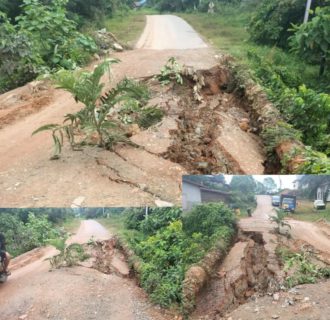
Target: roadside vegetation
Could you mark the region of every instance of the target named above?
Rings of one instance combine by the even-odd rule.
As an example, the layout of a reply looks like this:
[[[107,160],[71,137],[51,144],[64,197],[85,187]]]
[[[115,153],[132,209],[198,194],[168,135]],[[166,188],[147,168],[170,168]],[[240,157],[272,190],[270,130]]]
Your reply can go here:
[[[222,238],[227,249],[231,243],[236,232],[236,224],[233,211],[222,203],[214,203],[197,206],[191,211],[183,215],[181,209],[175,208],[162,208],[148,209],[142,208],[128,209],[121,213],[113,213],[107,218],[102,218],[101,222],[115,229],[133,251],[136,257],[132,263],[138,261],[138,277],[141,285],[150,296],[152,301],[164,307],[180,308],[182,304],[182,287],[186,272],[191,265],[200,261],[211,248]]]
[[[4,235],[6,239],[6,247],[8,252],[14,257],[38,247],[39,247],[49,244],[49,240],[62,239],[67,238],[68,230],[64,228],[67,224],[72,226],[74,218],[74,214],[72,210],[68,209],[1,209],[0,214],[0,230]]]
[[[101,48],[96,44],[94,33],[97,29],[108,28],[122,31],[123,41],[132,41],[137,34],[144,28],[143,14],[129,13],[134,1],[103,0],[99,1],[63,0],[50,1],[46,0],[18,0],[12,1],[0,0],[0,93],[13,89],[45,74],[53,73],[60,69],[72,70],[85,65],[92,59],[95,53],[99,53]]]
[[[287,288],[291,288],[301,284],[314,283],[321,279],[330,278],[330,268],[328,267],[320,266],[314,263],[311,254],[307,252],[291,252],[288,248],[284,247],[279,247],[276,252],[284,268],[284,271],[286,275],[285,280],[285,284]]]

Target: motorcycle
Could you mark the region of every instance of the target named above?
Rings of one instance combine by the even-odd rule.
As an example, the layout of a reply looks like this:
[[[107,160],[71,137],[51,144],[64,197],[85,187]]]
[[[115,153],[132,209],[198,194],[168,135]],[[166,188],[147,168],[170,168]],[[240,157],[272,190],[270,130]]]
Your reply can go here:
[[[7,273],[5,272],[4,271],[4,262],[2,257],[0,255],[0,283],[5,283],[7,281],[8,277]]]

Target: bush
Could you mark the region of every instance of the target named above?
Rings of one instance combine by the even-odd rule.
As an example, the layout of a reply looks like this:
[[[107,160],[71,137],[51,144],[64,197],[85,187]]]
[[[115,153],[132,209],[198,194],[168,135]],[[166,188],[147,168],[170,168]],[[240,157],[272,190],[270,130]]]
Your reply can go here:
[[[206,236],[211,237],[218,231],[219,227],[226,227],[231,230],[234,230],[236,226],[235,218],[232,210],[227,207],[224,203],[209,203],[195,206],[183,219],[184,228],[185,232],[189,235],[196,233],[200,233]]]
[[[289,30],[292,23],[297,24],[302,22],[304,15],[306,0],[264,0],[261,4],[253,18],[252,18],[248,29],[251,39],[257,43],[271,45],[277,45],[284,48],[288,48],[288,38],[291,34]]]

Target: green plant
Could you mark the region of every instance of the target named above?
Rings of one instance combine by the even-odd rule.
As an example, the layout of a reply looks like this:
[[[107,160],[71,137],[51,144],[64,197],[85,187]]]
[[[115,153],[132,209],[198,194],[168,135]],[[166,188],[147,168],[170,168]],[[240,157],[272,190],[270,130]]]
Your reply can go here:
[[[183,79],[181,74],[182,70],[182,67],[173,56],[167,62],[165,66],[161,69],[160,74],[156,76],[156,78],[162,85],[166,85],[174,81],[179,84],[183,85]]]
[[[291,51],[297,54],[311,62],[319,61],[320,67],[320,77],[325,73],[325,69],[329,61],[330,53],[330,37],[329,33],[330,27],[330,9],[329,5],[322,8],[318,6],[315,11],[315,16],[307,23],[293,26],[294,35],[289,38]]]
[[[110,148],[116,143],[120,141],[129,143],[129,140],[122,134],[114,129],[118,127],[114,120],[109,120],[108,115],[111,109],[118,103],[123,100],[127,99],[127,89],[119,86],[111,90],[103,97],[102,92],[104,85],[101,80],[106,71],[110,71],[110,66],[119,61],[115,59],[109,59],[98,65],[93,72],[81,71],[81,70],[73,72],[65,70],[61,70],[52,77],[59,88],[70,92],[74,97],[76,101],[83,103],[84,107],[76,113],[66,115],[63,125],[51,124],[43,126],[32,133],[34,134],[48,130],[52,131],[53,141],[54,139],[55,152],[53,158],[57,159],[61,151],[64,140],[64,135],[66,134],[72,146],[75,146],[74,136],[74,132],[77,127],[82,130],[89,136],[96,134],[97,142],[100,147]]]
[[[302,173],[302,172],[306,174],[330,174],[330,159],[324,154],[313,150],[309,147],[305,147],[303,152],[303,156],[305,161],[297,168],[297,172]]]
[[[248,30],[252,40],[258,43],[272,45],[277,45],[281,47],[288,47],[288,42],[287,40],[290,35],[290,29],[292,23],[300,23],[303,19],[305,7],[305,0],[264,0],[257,9],[257,10],[249,24]],[[321,1],[316,0],[313,4],[313,7]]]
[[[286,223],[285,219],[287,215],[285,211],[281,209],[276,209],[276,216],[272,216],[269,218],[271,222],[273,222],[277,224],[277,226],[275,229],[275,230],[279,235],[280,233],[280,228],[287,227],[291,229],[291,225],[287,222]]]
[[[185,232],[189,235],[196,233],[200,233],[206,236],[211,237],[218,231],[219,227],[226,227],[230,230],[235,230],[236,226],[236,220],[233,211],[227,207],[224,203],[220,202],[221,203],[209,203],[195,206],[183,219],[183,223]]]
[[[318,266],[311,262],[309,256],[306,252],[300,253],[294,253],[286,252],[283,256],[284,262],[285,260],[285,265],[284,269],[286,272],[290,271],[291,275],[287,276],[285,280],[287,286],[290,288],[300,284],[314,283],[321,278],[325,278],[329,277],[329,268],[323,268]]]
[[[57,269],[63,267],[71,267],[77,265],[79,261],[86,260],[89,256],[85,252],[83,247],[81,244],[75,243],[66,246],[66,238],[58,238],[56,239],[51,239],[47,242],[61,252],[60,253],[48,259],[50,261],[51,267]]]

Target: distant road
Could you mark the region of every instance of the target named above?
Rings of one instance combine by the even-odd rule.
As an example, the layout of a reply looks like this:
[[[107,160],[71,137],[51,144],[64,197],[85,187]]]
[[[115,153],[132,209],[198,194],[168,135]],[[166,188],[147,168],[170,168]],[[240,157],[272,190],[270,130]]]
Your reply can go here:
[[[136,48],[161,50],[174,49],[190,49],[207,48],[206,44],[192,27],[184,20],[174,15],[153,15],[151,16],[147,16],[147,23],[143,33],[136,45]]]

